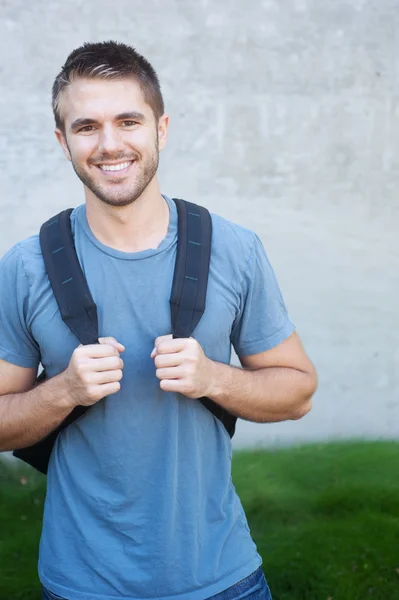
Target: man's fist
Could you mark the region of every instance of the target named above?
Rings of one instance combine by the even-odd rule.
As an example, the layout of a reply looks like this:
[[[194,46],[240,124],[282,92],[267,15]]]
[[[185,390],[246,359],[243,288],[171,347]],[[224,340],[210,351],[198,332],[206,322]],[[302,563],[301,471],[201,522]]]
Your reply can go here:
[[[125,350],[124,346],[111,337],[105,338],[99,338],[99,344],[87,345],[81,345],[75,349],[66,370],[63,374],[64,380],[67,390],[67,397],[71,400],[72,408],[77,405],[90,406],[94,404],[104,397],[119,391],[121,386],[120,381],[122,377],[123,361],[119,354]]]
[[[158,337],[155,341],[155,346],[151,354],[155,364],[157,377],[160,381],[160,388],[165,391],[181,393],[190,398],[200,398],[208,395],[210,388],[213,369],[213,362],[206,357],[199,343],[193,338],[185,338],[173,339],[172,335]]]

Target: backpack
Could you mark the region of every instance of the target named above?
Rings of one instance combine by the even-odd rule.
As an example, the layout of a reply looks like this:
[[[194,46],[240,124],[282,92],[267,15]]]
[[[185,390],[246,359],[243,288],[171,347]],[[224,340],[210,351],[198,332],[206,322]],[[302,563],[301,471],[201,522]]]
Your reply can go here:
[[[205,208],[183,200],[173,199],[176,205],[178,214],[178,239],[176,260],[170,301],[173,338],[190,338],[203,315],[205,308],[211,249],[212,231],[212,222],[209,212]],[[97,309],[92,297],[78,259],[71,230],[70,219],[72,208],[63,211],[43,224],[40,230],[40,243],[48,277],[63,320],[81,343],[85,345],[98,343],[98,330]],[[66,427],[91,408],[77,405],[61,424],[47,436],[33,445],[25,448],[14,450],[13,455],[46,475],[50,456],[57,436]],[[209,398],[202,397],[198,400],[217,418],[222,422],[230,437],[234,435],[236,422],[236,418]],[[40,383],[47,378],[43,371],[36,381]]]

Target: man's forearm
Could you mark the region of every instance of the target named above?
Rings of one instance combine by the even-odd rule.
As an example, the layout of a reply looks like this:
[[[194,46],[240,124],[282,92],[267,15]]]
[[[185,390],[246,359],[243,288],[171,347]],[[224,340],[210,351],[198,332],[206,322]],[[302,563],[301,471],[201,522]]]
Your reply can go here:
[[[0,451],[13,450],[31,445],[43,438],[58,426],[72,410],[71,401],[68,397],[62,374],[61,374],[24,393],[9,394],[0,397]]]
[[[236,416],[250,421],[261,422],[276,422],[286,420],[298,419],[305,415],[311,408],[311,398],[316,388],[316,376],[314,372],[305,372],[290,368],[280,367],[274,367],[250,370],[235,367],[212,361],[210,372],[211,378],[208,396],[217,403]]]

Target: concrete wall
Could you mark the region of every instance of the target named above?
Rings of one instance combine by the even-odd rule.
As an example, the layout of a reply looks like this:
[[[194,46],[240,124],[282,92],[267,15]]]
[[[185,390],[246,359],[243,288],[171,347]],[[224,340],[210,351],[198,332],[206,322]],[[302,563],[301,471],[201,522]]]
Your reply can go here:
[[[37,230],[41,222],[57,210],[83,202],[81,186],[56,144],[50,107],[50,86],[69,52],[84,41],[115,39],[135,45],[158,69],[171,119],[170,143],[162,158],[161,177],[164,192],[196,201],[258,232],[274,265],[291,314],[321,377],[313,412],[300,422],[260,426],[241,424],[235,444],[279,443],[352,436],[399,437],[399,246],[398,241],[399,207],[397,188],[399,181],[399,76],[398,0],[258,0],[148,0],[44,1],[1,0],[0,7],[0,251]]]

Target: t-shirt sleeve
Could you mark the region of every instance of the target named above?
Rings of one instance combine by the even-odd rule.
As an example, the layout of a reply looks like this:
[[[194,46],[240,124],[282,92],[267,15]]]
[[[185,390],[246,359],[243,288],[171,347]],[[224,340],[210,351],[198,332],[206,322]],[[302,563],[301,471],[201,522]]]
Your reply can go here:
[[[40,353],[39,348],[27,326],[30,298],[29,292],[30,288],[28,277],[25,270],[20,250],[17,244],[0,261],[0,358],[21,367],[38,367],[40,360]]]
[[[288,316],[286,307],[274,272],[259,238],[254,233],[254,242],[248,262],[243,277],[241,287],[241,304],[239,312],[233,326],[231,340],[235,351],[239,357],[248,356],[268,350],[278,345],[294,332],[295,327]]]

